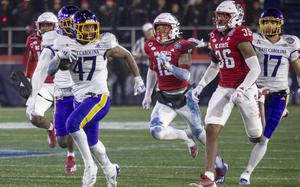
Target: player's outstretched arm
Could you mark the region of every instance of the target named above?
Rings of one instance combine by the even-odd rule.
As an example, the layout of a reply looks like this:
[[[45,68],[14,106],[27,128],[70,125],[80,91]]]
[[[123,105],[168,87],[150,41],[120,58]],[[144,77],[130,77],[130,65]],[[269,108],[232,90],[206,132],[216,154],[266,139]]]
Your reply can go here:
[[[145,86],[143,81],[140,75],[138,67],[131,53],[126,49],[120,45],[115,46],[117,47],[112,48],[107,51],[107,57],[114,57],[121,58],[125,59],[128,65],[130,70],[133,74],[135,77],[134,95],[138,95],[144,92],[145,92]]]

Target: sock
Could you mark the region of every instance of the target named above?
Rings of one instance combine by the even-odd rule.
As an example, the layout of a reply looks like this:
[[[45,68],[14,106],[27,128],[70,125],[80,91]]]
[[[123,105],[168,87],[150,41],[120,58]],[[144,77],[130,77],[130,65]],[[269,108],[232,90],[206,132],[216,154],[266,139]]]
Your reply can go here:
[[[49,126],[48,130],[50,131],[54,129],[54,126],[52,122],[49,122]]]
[[[96,160],[98,161],[105,173],[107,173],[110,169],[113,166],[106,153],[106,149],[102,142],[98,140],[97,144],[96,144],[90,148],[93,155]]]
[[[267,145],[269,141],[269,139],[265,137],[263,137],[261,141],[262,142],[256,143],[252,150],[248,164],[245,171],[246,172],[250,174],[251,174],[260,161],[261,161],[265,154],[267,149]]]
[[[210,171],[206,171],[205,174],[210,180],[214,181],[215,180],[214,175],[214,173]]]
[[[74,157],[75,157],[75,152],[71,152],[67,151],[67,157],[71,156]]]
[[[219,153],[216,155],[215,168],[223,168],[224,166],[223,160],[220,154]]]
[[[71,133],[70,133],[80,152],[84,163],[85,165],[85,167],[87,167],[94,164],[94,162],[88,145],[87,138],[87,137],[83,129],[79,129],[81,130]]]
[[[206,145],[206,132],[204,128],[201,133],[197,136],[197,138],[201,143],[202,145]]]

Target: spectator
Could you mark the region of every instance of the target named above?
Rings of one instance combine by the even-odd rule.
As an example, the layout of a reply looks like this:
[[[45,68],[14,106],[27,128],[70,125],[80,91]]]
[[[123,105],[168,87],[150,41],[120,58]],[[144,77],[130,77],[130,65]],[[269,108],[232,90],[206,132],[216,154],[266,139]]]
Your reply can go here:
[[[0,13],[0,19],[1,17],[0,23],[1,21],[0,25],[0,29],[2,27],[6,27],[11,25],[12,23],[12,14],[11,16],[12,9],[12,5],[9,0],[1,0]]]

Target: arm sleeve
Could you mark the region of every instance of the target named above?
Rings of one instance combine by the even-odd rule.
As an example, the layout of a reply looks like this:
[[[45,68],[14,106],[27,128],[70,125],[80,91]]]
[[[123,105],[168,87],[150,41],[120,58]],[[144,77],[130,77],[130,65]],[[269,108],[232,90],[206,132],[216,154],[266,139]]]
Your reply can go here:
[[[245,91],[246,90],[252,86],[254,84],[258,77],[261,71],[259,63],[257,56],[253,56],[246,59],[245,60],[245,61],[249,68],[250,69],[244,80],[239,86],[239,87],[243,87]]]
[[[217,76],[219,72],[219,68],[218,64],[212,61],[211,62],[204,75],[198,84],[204,88],[207,85],[213,80],[214,80],[216,76]]]
[[[150,98],[153,92],[153,90],[156,84],[157,80],[156,74],[155,71],[154,71],[149,68],[148,67],[147,77],[146,84],[146,88],[145,97],[146,97]]]
[[[190,78],[190,74],[189,70],[179,67],[177,67],[173,65],[170,66],[172,66],[171,70],[170,70],[173,75],[177,78],[184,81],[187,80],[191,79]]]
[[[42,52],[39,58],[39,61],[35,70],[33,74],[31,82],[32,86],[32,95],[31,95],[35,100],[35,98],[38,94],[43,84],[46,79],[47,75],[47,70],[49,66],[49,63],[52,57],[52,52],[50,49],[46,48],[42,51]]]

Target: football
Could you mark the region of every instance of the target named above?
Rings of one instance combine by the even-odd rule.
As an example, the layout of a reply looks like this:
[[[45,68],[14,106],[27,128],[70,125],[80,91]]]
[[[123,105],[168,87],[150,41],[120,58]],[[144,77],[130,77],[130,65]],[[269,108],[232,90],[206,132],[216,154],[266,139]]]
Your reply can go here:
[[[71,64],[71,62],[67,59],[61,59],[59,66],[59,69],[62,70],[68,70],[70,68]]]

